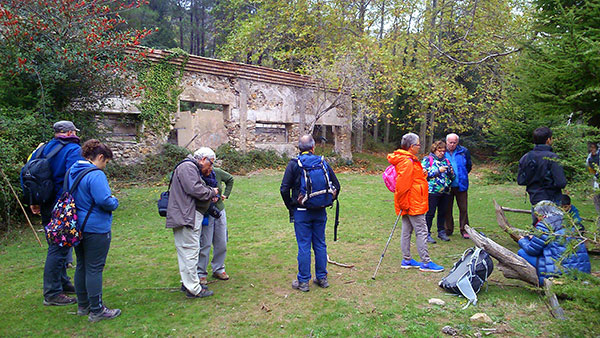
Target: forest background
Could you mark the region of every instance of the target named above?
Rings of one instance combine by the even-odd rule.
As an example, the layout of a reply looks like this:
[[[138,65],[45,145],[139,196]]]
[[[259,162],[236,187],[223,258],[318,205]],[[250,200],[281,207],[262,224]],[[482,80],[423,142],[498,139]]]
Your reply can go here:
[[[0,4],[0,161],[3,171],[18,191],[18,172],[32,149],[52,136],[48,125],[63,117],[85,125],[92,117],[93,109],[103,97],[137,90],[141,96],[149,94],[142,88],[131,88],[127,79],[144,67],[143,54],[123,54],[124,48],[138,45],[163,49],[177,48],[190,54],[257,65],[306,74],[331,87],[351,92],[353,107],[353,151],[389,151],[397,146],[401,135],[410,131],[418,133],[426,146],[450,132],[456,132],[479,161],[496,164],[490,178],[501,181],[514,180],[515,165],[521,155],[531,149],[531,132],[543,124],[555,131],[555,150],[559,153],[571,184],[589,179],[584,163],[588,142],[596,142],[600,123],[600,0],[464,0],[403,0],[159,0],[143,1],[94,0],[86,1],[2,0]],[[4,229],[20,212],[7,185],[1,184],[0,219]],[[83,129],[83,139],[94,136],[97,131]],[[163,105],[168,112],[169,101]]]

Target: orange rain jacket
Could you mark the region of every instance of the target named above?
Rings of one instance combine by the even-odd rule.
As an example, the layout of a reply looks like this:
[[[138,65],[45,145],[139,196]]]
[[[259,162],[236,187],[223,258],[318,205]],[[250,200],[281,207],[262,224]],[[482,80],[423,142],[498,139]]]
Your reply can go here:
[[[421,163],[417,157],[406,150],[399,149],[387,156],[389,163],[395,166],[397,174],[396,188],[394,193],[395,207],[396,214],[402,213],[402,215],[418,215],[425,214],[428,210],[428,184],[426,175],[423,171]]]

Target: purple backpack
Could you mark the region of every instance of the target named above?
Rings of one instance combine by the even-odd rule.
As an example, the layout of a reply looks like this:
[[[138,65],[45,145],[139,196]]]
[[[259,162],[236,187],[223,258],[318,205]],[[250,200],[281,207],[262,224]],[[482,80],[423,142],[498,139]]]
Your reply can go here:
[[[397,173],[394,165],[389,165],[385,170],[382,175],[383,180],[386,186],[391,192],[395,192],[397,176]]]

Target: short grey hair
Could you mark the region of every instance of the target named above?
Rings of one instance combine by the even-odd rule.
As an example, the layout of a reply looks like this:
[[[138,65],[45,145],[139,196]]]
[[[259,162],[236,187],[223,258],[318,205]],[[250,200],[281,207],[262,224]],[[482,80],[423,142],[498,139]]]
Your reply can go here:
[[[305,134],[299,138],[298,147],[301,152],[308,151],[314,148],[315,146],[315,142],[313,137],[309,134]]]
[[[198,160],[202,160],[203,158],[207,158],[211,161],[214,162],[215,158],[216,160],[216,155],[214,151],[210,148],[206,147],[202,147],[200,148],[194,152],[193,157]]]
[[[411,146],[419,143],[419,136],[414,133],[408,133],[404,135],[403,136],[401,142],[401,149],[406,150],[408,150]]]
[[[551,216],[557,215],[558,216],[563,216],[564,212],[554,203],[548,200],[544,200],[539,202],[533,207],[533,209],[535,216],[545,218]]]
[[[449,137],[456,137],[457,139],[457,143],[459,140],[459,136],[455,133],[451,133],[447,134],[446,138],[446,142],[447,142]]]

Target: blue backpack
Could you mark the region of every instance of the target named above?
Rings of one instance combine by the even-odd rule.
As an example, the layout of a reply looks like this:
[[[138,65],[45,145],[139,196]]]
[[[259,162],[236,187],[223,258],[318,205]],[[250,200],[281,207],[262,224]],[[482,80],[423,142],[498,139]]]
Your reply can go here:
[[[298,197],[298,203],[302,206],[308,209],[315,209],[327,207],[332,205],[336,190],[330,180],[328,173],[328,166],[323,157],[310,154],[300,154],[297,159],[298,165],[302,170],[300,189]]]

